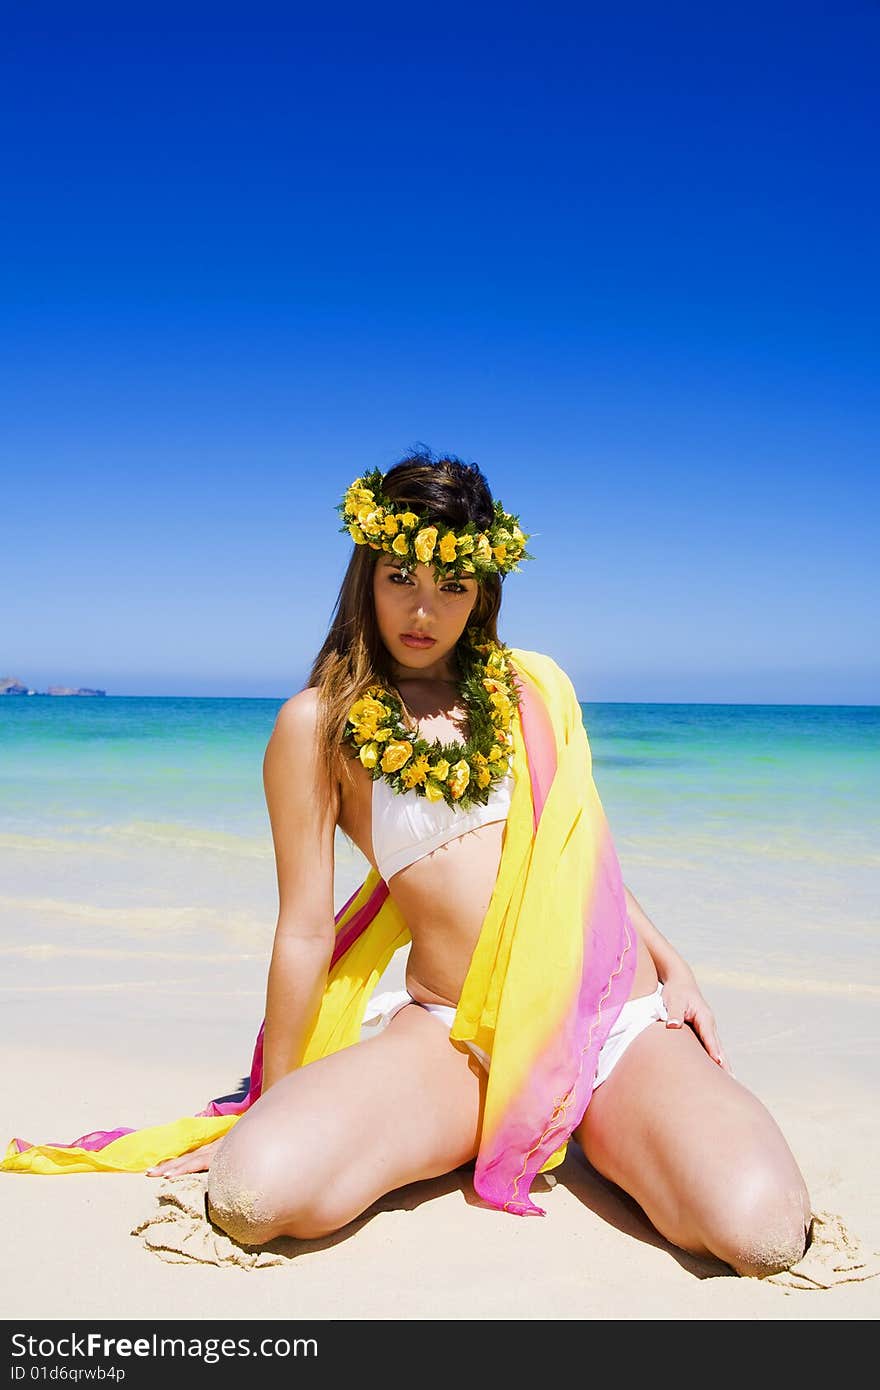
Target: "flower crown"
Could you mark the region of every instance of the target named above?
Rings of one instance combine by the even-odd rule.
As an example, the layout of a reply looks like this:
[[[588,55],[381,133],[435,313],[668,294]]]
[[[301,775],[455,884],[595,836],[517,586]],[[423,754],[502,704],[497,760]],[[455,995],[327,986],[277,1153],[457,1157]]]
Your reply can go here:
[[[349,487],[336,509],[342,513],[344,523],[339,530],[349,532],[355,543],[396,555],[412,568],[418,563],[433,564],[439,576],[445,578],[473,577],[478,579],[491,573],[505,574],[519,569],[520,560],[534,558],[524,549],[529,536],[520,529],[517,516],[506,513],[498,500],[493,502],[494,518],[487,531],[479,529],[474,522],[468,522],[459,532],[441,523],[429,522],[429,512],[414,513],[407,505],[394,503],[382,492],[383,474],[378,470],[372,470],[357,478]]]

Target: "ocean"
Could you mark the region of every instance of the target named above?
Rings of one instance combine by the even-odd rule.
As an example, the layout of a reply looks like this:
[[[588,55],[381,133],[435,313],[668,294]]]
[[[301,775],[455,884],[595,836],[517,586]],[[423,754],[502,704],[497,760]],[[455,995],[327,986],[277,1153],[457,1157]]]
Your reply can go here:
[[[219,970],[228,988],[255,991],[271,945],[277,902],[272,839],[262,789],[262,757],[281,699],[8,696],[0,701],[0,947],[8,965],[7,986],[18,992],[47,987],[47,962],[64,960],[63,988],[95,988],[95,962],[108,989],[130,983],[142,987],[144,962],[155,961],[163,987],[188,988],[200,970]],[[708,980],[812,993],[880,994],[877,962],[880,835],[880,707],[613,703],[582,705],[598,785],[627,883],[652,921]],[[338,836],[336,906],[341,906],[367,871],[366,861]]]

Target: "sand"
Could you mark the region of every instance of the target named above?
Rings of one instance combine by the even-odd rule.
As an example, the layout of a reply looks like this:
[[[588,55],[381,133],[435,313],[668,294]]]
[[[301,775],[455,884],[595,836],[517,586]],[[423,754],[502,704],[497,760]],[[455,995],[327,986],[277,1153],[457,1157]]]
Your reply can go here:
[[[880,1315],[880,1211],[876,1174],[880,1120],[875,1073],[878,1001],[871,989],[829,992],[768,989],[751,979],[703,981],[737,1075],[771,1108],[806,1174],[816,1217],[814,1245],[795,1274],[773,1281],[736,1278],[725,1266],[681,1253],[657,1235],[630,1201],[594,1173],[573,1146],[563,1166],[537,1181],[533,1192],[547,1217],[519,1219],[478,1204],[466,1169],[389,1194],[344,1230],[319,1241],[277,1241],[264,1250],[247,1251],[207,1225],[200,1176],[169,1181],[136,1175],[0,1176],[0,1208],[6,1251],[0,1293],[6,1319],[467,1319],[874,1319]],[[261,1010],[259,963],[219,1000],[194,992],[152,1000],[152,1008],[133,1007],[131,991],[79,985],[66,1006],[52,990],[35,991],[8,1009],[2,1060],[4,1078],[3,1139],[66,1140],[91,1128],[154,1123],[197,1111],[208,1099],[238,1088]],[[397,984],[402,961],[396,957],[385,983]]]

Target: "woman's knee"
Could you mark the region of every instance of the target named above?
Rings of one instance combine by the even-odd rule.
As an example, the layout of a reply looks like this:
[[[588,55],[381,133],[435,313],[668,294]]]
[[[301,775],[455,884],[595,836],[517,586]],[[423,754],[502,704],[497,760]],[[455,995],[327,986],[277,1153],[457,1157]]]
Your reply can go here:
[[[711,1252],[743,1276],[762,1278],[789,1268],[801,1259],[805,1251],[810,1220],[809,1196],[798,1172],[782,1175],[772,1168],[757,1165],[740,1174],[723,1195],[707,1223],[704,1239]]]
[[[326,1198],[327,1175],[316,1173],[314,1165],[289,1152],[282,1152],[270,1143],[259,1148],[248,1145],[222,1145],[210,1169],[207,1190],[207,1211],[212,1222],[240,1244],[261,1245],[281,1235],[315,1238],[338,1228],[337,1215]]]

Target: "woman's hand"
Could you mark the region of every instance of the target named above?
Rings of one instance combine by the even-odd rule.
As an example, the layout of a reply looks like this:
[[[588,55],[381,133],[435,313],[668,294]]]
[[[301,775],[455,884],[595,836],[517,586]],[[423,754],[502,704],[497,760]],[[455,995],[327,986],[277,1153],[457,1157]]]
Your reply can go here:
[[[703,996],[690,970],[672,971],[663,984],[662,997],[668,1013],[666,1028],[680,1028],[687,1024],[691,1027],[711,1059],[732,1076],[733,1072],[727,1061],[720,1043],[713,1013]]]
[[[166,1160],[147,1170],[146,1175],[172,1178],[189,1173],[208,1171],[218,1148],[225,1136],[220,1138],[179,1157]]]

